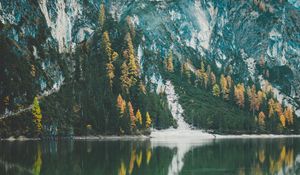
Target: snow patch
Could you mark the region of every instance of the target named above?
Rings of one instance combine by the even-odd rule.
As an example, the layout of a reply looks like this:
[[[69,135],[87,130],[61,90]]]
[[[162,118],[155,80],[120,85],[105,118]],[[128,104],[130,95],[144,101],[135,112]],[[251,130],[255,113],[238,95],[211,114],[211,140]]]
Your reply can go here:
[[[182,107],[179,103],[179,98],[175,91],[174,87],[169,79],[168,81],[167,79],[165,86],[165,92],[166,94],[169,107],[169,108],[174,119],[177,121],[178,127],[177,129],[180,130],[189,130],[190,128],[189,124],[188,124],[184,121],[183,114],[184,111]]]
[[[255,76],[255,68],[256,62],[253,58],[249,58],[245,60],[245,62],[247,65],[250,76],[252,79],[253,81],[255,79],[254,74]]]
[[[143,50],[141,45],[139,45],[138,48],[137,58],[139,66],[140,66],[140,69],[142,72],[143,68],[142,60],[143,54]]]
[[[33,55],[35,59],[39,59],[40,58],[37,53],[37,49],[34,45],[33,47]]]

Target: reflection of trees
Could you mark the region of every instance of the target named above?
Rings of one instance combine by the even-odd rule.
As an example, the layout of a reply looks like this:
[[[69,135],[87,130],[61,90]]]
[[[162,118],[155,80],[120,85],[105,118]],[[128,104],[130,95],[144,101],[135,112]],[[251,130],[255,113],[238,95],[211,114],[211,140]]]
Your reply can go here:
[[[33,174],[35,175],[39,175],[41,170],[42,162],[42,157],[41,146],[42,145],[38,144],[37,151],[36,159],[33,166]]]
[[[262,147],[258,152],[258,157],[259,163],[256,163],[253,170],[254,171],[253,174],[263,174],[263,167],[267,166],[270,174],[280,174],[280,172],[288,172],[292,170],[292,167],[294,167],[294,149],[292,148],[287,148],[286,146],[282,146],[277,153],[273,154],[269,154],[267,158],[266,160],[266,157],[265,151]],[[270,161],[264,161],[267,160],[268,159]]]
[[[126,175],[126,167],[124,162],[122,159],[121,164],[121,166],[120,166],[118,175]]]
[[[147,166],[149,164],[151,159],[152,153],[150,148],[148,148],[146,152],[146,154]]]
[[[132,147],[128,166],[128,174],[131,175],[135,167],[139,169],[141,166],[143,162],[143,150],[140,150],[138,154],[135,147]],[[127,173],[127,169],[126,164],[125,164],[123,159],[122,158],[121,163],[118,173],[120,175],[126,175]],[[146,165],[148,165],[150,163],[152,152],[150,147],[149,147],[145,150],[146,152]],[[135,166],[136,164],[137,166]]]

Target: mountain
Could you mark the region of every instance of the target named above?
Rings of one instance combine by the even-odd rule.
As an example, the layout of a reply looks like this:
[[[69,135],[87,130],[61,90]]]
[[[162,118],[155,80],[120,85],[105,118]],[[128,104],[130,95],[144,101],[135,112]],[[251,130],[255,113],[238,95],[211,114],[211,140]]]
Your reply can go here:
[[[81,96],[90,97],[86,100],[87,106],[92,106],[89,115],[99,112],[99,99],[94,98],[95,104],[88,100],[103,86],[96,83],[98,69],[94,66],[102,64],[96,60],[101,51],[102,28],[108,30],[114,48],[121,56],[124,49],[124,39],[127,30],[132,34],[135,54],[139,64],[143,80],[147,86],[149,91],[154,92],[151,101],[162,103],[162,107],[150,107],[164,112],[169,105],[169,110],[165,116],[156,121],[167,120],[166,125],[158,128],[164,128],[170,125],[176,125],[170,116],[174,114],[168,93],[163,97],[159,97],[160,92],[164,90],[166,80],[171,79],[179,96],[184,97],[190,90],[192,95],[179,99],[178,103],[182,103],[183,109],[175,112],[186,116],[186,121],[200,128],[202,124],[194,124],[194,119],[191,119],[189,105],[184,99],[193,99],[194,87],[179,81],[179,74],[169,75],[162,70],[161,64],[171,49],[176,67],[188,61],[191,72],[195,72],[202,61],[211,66],[217,75],[224,74],[230,74],[234,82],[243,83],[247,86],[254,84],[259,88],[263,88],[269,82],[272,86],[274,98],[286,106],[293,106],[296,115],[300,117],[300,79],[299,75],[300,65],[299,59],[300,53],[300,9],[298,1],[290,0],[245,0],[237,1],[227,0],[223,1],[201,0],[140,0],[136,1],[124,0],[108,0],[104,2],[106,17],[104,27],[99,27],[99,12],[101,2],[93,0],[59,0],[49,1],[45,0],[35,1],[30,0],[14,1],[8,1],[0,0],[0,50],[1,56],[0,63],[0,107],[1,116],[7,119],[10,126],[14,124],[12,117],[29,113],[32,106],[33,99],[36,95],[45,107],[44,112],[48,118],[56,118],[54,124],[59,125],[75,120],[81,121],[83,112]],[[73,118],[68,110],[57,110],[61,107],[75,111],[77,106],[81,114],[75,114]],[[228,104],[220,99],[221,109],[226,109]],[[233,109],[232,114],[251,115],[242,113],[237,109]],[[201,90],[200,96],[205,100],[206,91]],[[69,102],[69,96],[74,96],[74,104]],[[17,124],[16,128],[25,126]],[[127,98],[132,99],[133,95]],[[61,98],[66,95],[66,99]],[[94,121],[84,121],[88,123]]]

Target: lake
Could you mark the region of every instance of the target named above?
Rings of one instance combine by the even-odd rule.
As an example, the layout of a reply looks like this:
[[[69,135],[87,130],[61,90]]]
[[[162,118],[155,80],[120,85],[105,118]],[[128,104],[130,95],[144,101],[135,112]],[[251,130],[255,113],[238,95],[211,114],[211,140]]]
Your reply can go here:
[[[208,139],[201,141],[182,142],[180,138],[168,141],[152,140],[102,141],[67,140],[49,141],[26,141],[22,142],[18,141],[11,142],[5,141],[0,142],[0,175],[24,175],[28,174],[41,175],[138,175],[202,175],[224,175],[265,174],[300,174],[300,138],[253,139]]]

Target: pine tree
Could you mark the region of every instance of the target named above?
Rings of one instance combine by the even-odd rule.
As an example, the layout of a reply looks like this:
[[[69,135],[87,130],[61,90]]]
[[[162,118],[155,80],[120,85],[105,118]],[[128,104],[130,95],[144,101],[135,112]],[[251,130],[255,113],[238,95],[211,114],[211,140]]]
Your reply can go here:
[[[188,81],[189,83],[190,81],[191,75],[191,71],[190,70],[187,62],[183,64],[183,73],[186,77]]]
[[[136,119],[140,126],[142,125],[142,116],[139,109],[138,108],[136,115]]]
[[[241,83],[237,84],[234,88],[234,93],[236,104],[241,108],[245,107],[244,106],[245,100],[244,93],[245,91],[244,84],[239,84]]]
[[[130,16],[126,16],[128,17],[126,18],[127,24],[128,26],[132,37],[134,38],[136,34],[135,31],[134,24],[133,24]]]
[[[276,103],[275,104],[275,110],[278,115],[279,116],[283,115],[283,112],[281,104],[278,102]]]
[[[33,103],[32,111],[33,117],[33,121],[35,125],[35,128],[38,134],[40,134],[42,129],[42,116],[41,111],[37,97],[35,97]]]
[[[260,127],[264,127],[265,125],[265,114],[262,112],[260,112],[258,116],[258,122]]]
[[[280,115],[279,117],[282,127],[285,127],[286,125],[286,119],[284,115]]]
[[[129,33],[126,35],[126,39],[128,48],[128,73],[130,80],[130,87],[134,86],[136,83],[139,76],[139,66],[138,66],[136,58],[132,41],[130,34]]]
[[[212,90],[213,95],[219,97],[220,95],[220,89],[218,84],[215,84],[213,87],[213,92]]]
[[[106,60],[111,60],[112,56],[112,51],[111,44],[108,32],[106,31],[105,31],[102,36],[102,41],[101,46],[104,51],[106,58]]]
[[[107,76],[109,83],[110,88],[112,91],[113,84],[113,80],[115,76],[114,71],[115,70],[114,65],[110,62],[106,64]]]
[[[152,122],[151,117],[147,111],[146,113],[146,128],[150,128]]]
[[[132,105],[131,102],[128,102],[128,106],[127,104],[129,110],[129,114],[131,122],[131,128],[132,130],[136,128],[136,118],[134,114],[134,110]]]
[[[103,33],[102,41],[101,46],[104,51],[104,54],[106,62],[107,62],[106,65],[107,76],[110,88],[112,89],[113,84],[113,80],[115,76],[115,72],[114,74],[115,69],[113,63],[114,59],[119,55],[116,52],[115,53],[111,47],[111,43],[110,41],[108,32],[107,31]]]
[[[212,85],[216,84],[216,77],[214,73],[215,72],[211,72],[210,77],[211,86],[214,86]]]
[[[142,81],[140,81],[139,88],[140,92],[144,94],[145,96],[147,93],[147,91],[145,86]]]
[[[122,117],[124,113],[126,108],[126,101],[122,98],[123,97],[119,94],[117,98],[117,106],[120,112],[120,113]]]
[[[100,6],[99,19],[99,23],[101,28],[103,28],[106,16],[105,15],[105,8],[104,4],[101,4]]]
[[[222,73],[220,79],[221,91],[223,98],[224,99],[228,100],[229,94],[229,90],[227,82],[227,80],[223,74]]]
[[[288,106],[289,107],[286,107],[284,114],[286,118],[289,125],[292,125],[294,121],[293,111],[292,107]]]
[[[171,48],[168,54],[167,58],[165,62],[166,65],[165,65],[168,72],[174,72],[173,60],[173,56]]]
[[[254,85],[253,85],[251,89],[249,88],[247,88],[247,93],[249,98],[250,106],[250,111],[254,112],[253,113],[253,116],[257,108],[256,105],[257,107],[257,100],[256,89]]]
[[[268,109],[269,107],[268,117],[270,117],[270,118],[274,116],[274,110],[275,106],[274,108],[275,104],[275,103],[273,99],[270,99],[268,102]]]
[[[129,72],[128,67],[126,63],[126,61],[124,61],[121,67],[121,74],[120,79],[121,83],[121,87],[123,91],[124,92],[128,94],[129,94],[129,90],[131,86],[132,83],[130,78],[129,77]]]

